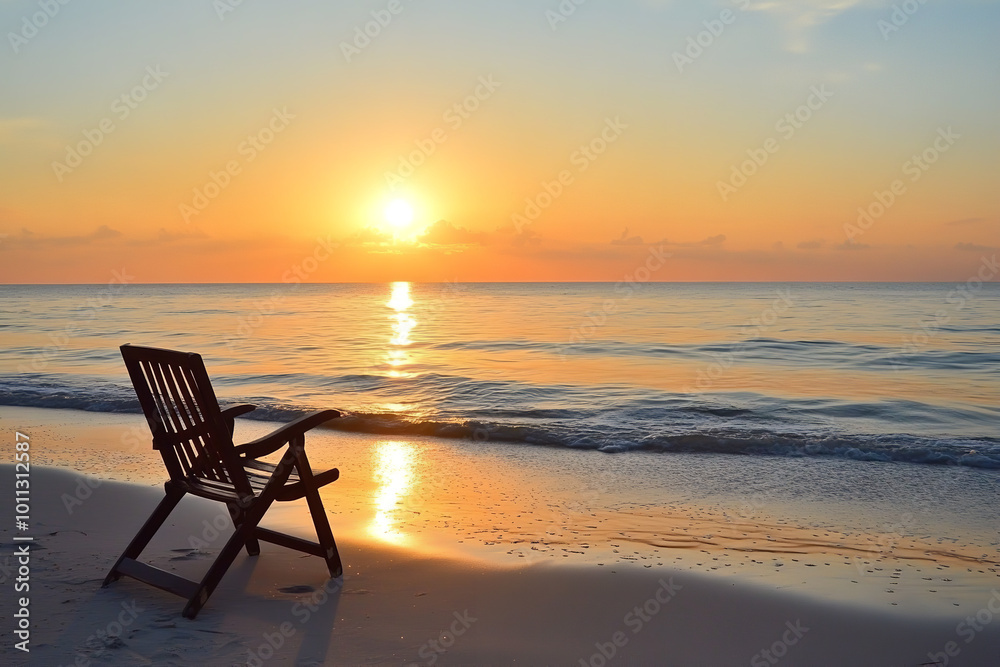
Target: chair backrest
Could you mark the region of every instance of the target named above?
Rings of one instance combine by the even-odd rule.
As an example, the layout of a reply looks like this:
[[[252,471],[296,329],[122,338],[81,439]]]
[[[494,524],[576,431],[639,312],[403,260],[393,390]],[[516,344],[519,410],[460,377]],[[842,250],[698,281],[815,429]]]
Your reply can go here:
[[[197,354],[125,344],[120,348],[128,372],[152,434],[153,448],[160,452],[172,480],[176,482],[199,480],[210,481],[213,485],[230,489],[241,496],[254,494],[234,449],[231,435],[223,417],[201,356]]]

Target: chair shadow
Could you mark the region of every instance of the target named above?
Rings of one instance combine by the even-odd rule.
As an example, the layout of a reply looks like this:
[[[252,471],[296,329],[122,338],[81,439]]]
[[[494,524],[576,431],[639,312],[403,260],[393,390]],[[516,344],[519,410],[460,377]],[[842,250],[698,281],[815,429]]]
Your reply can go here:
[[[329,580],[323,561],[315,557],[315,563],[309,563],[309,572],[279,577],[271,575],[275,570],[267,567],[267,556],[276,554],[282,548],[263,544],[261,555],[254,557],[241,557],[226,576],[203,613],[229,615],[261,621],[261,626],[269,628],[259,637],[251,638],[248,647],[265,664],[271,651],[283,661],[289,661],[291,650],[295,649],[295,658],[290,664],[326,664],[332,642],[343,585],[343,577]],[[270,592],[259,591],[262,581],[270,588]],[[273,595],[282,596],[276,600]]]

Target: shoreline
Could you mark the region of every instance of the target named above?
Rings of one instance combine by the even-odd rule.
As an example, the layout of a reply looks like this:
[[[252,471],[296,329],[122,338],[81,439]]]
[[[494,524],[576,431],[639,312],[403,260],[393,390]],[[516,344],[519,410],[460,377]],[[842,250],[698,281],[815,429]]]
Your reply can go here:
[[[340,539],[346,567],[344,581],[326,579],[321,561],[267,544],[256,559],[241,555],[195,622],[180,617],[183,600],[127,579],[99,588],[106,570],[159,498],[158,489],[106,481],[70,515],[55,499],[76,489],[82,478],[65,470],[37,468],[31,478],[42,496],[34,501],[32,528],[38,537],[32,548],[31,571],[33,627],[31,660],[71,665],[80,656],[91,664],[257,664],[273,651],[275,664],[514,664],[595,664],[632,662],[685,665],[768,664],[764,651],[782,655],[782,664],[843,665],[927,664],[927,657],[956,641],[962,660],[950,664],[987,664],[1000,648],[1000,622],[985,624],[977,632],[958,615],[949,617],[863,608],[676,569],[611,571],[584,564],[536,563],[521,567],[489,568],[478,562],[428,556],[387,546]],[[213,558],[212,546],[190,549],[191,528],[206,525],[219,511],[215,503],[186,499],[143,556],[184,576],[197,576]],[[990,603],[1000,592],[984,595],[980,612],[992,614]],[[17,656],[8,645],[3,653],[17,665]],[[9,481],[11,466],[2,467],[0,478]],[[11,530],[2,530],[2,544],[10,544]]]
[[[174,633],[183,633],[182,645],[209,652],[213,664],[252,664],[253,641],[289,621],[298,664],[431,664],[514,663],[576,664],[614,648],[613,664],[629,661],[663,664],[746,664],[803,622],[810,630],[786,646],[782,664],[923,664],[954,640],[961,654],[948,664],[974,664],[1000,649],[1000,618],[976,631],[965,620],[1000,611],[1000,575],[995,564],[961,563],[954,545],[928,558],[924,542],[898,534],[888,546],[875,535],[855,535],[776,520],[764,511],[729,517],[710,503],[669,499],[658,509],[634,501],[629,507],[606,505],[604,494],[567,486],[578,470],[532,469],[532,451],[484,447],[465,449],[429,438],[397,440],[332,432],[320,433],[307,444],[315,468],[336,464],[343,477],[325,490],[324,499],[346,566],[343,587],[325,595],[336,602],[309,612],[313,620],[299,624],[304,604],[325,593],[322,562],[266,543],[260,558],[239,557],[193,628],[180,616],[181,600],[126,579],[102,590],[99,585],[108,568],[162,495],[163,465],[142,437],[141,416],[0,408],[7,430],[29,430],[34,448],[32,526],[38,536],[32,567],[41,589],[37,654],[72,665],[67,646],[100,664],[182,664],[194,657],[158,653]],[[166,535],[149,546],[152,560],[195,578],[209,563],[228,528],[215,503],[186,498]],[[99,647],[76,627],[80,619],[112,617],[134,598],[154,610],[123,633],[120,648]],[[304,504],[276,504],[265,521],[311,538]],[[478,619],[444,654],[428,645],[466,612]],[[238,422],[237,435],[244,440],[273,427],[265,422]],[[12,516],[0,530],[0,558],[10,554]],[[676,612],[647,620],[635,610],[651,599],[650,607]],[[859,562],[843,536],[873,549]],[[70,472],[70,467],[96,472],[103,465],[102,482]],[[0,478],[13,489],[10,465],[0,467]],[[132,484],[107,479],[110,475],[134,479]]]

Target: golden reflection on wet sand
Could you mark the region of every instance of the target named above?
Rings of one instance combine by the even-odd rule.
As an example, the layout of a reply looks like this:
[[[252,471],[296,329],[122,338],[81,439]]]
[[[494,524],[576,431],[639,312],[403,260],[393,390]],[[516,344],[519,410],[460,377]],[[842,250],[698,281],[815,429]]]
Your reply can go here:
[[[374,497],[375,515],[367,531],[376,538],[394,544],[401,545],[407,542],[408,536],[400,530],[398,512],[398,508],[411,492],[413,485],[416,454],[416,446],[411,443],[395,441],[382,441],[375,445],[373,460],[373,478],[377,485]]]

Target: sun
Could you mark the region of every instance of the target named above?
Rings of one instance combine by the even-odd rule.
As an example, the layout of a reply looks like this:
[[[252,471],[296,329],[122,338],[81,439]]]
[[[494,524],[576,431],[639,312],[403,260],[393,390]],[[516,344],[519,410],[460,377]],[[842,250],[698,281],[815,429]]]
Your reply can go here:
[[[396,228],[401,231],[407,228],[413,222],[414,216],[414,211],[409,202],[401,199],[395,199],[388,204],[384,211],[385,219]]]

